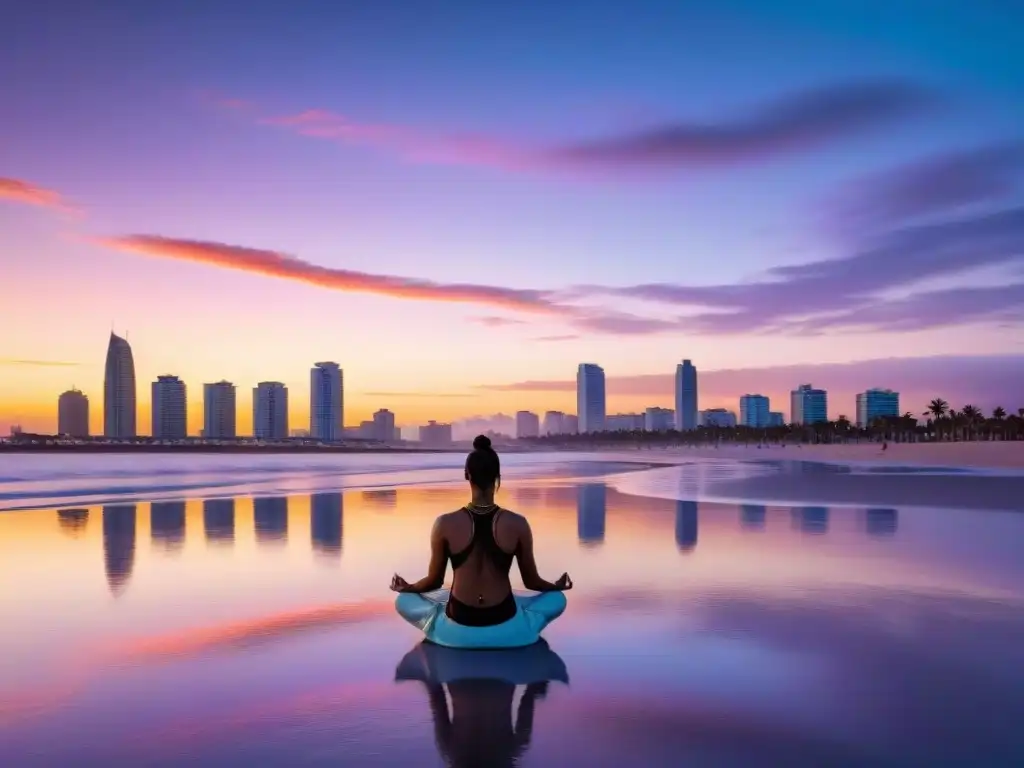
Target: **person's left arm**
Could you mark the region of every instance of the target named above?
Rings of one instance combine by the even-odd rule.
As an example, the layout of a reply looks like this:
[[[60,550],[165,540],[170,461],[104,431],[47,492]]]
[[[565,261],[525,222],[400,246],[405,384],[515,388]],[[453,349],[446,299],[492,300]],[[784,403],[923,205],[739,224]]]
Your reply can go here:
[[[447,565],[447,555],[445,539],[442,530],[442,518],[439,517],[434,523],[430,537],[431,556],[427,576],[420,580],[411,584],[405,581],[402,577],[395,575],[392,582],[391,589],[397,592],[423,593],[439,589],[443,586]]]

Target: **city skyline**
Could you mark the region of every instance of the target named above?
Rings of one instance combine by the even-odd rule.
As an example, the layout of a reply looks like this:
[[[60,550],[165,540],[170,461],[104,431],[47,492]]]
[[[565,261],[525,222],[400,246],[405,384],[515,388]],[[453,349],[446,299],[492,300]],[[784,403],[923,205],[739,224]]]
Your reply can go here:
[[[119,437],[150,436],[163,439],[203,436],[217,439],[252,436],[263,439],[281,439],[298,435],[329,440],[343,439],[345,429],[376,440],[415,439],[424,427],[432,425],[459,433],[459,425],[479,421],[480,431],[504,433],[512,437],[534,437],[547,434],[574,433],[578,429],[579,415],[570,412],[518,410],[513,417],[501,412],[485,416],[478,414],[459,420],[428,419],[423,423],[400,423],[388,408],[377,409],[368,420],[344,424],[344,372],[336,362],[317,362],[310,370],[309,405],[310,429],[293,429],[292,407],[287,385],[280,382],[259,382],[253,390],[251,430],[238,429],[236,387],[231,381],[204,383],[200,430],[191,429],[188,418],[187,385],[175,375],[161,374],[151,385],[151,431],[111,432],[111,424],[136,420],[137,396],[134,378],[134,353],[128,341],[111,332],[107,352],[104,391],[103,435]],[[804,383],[789,390],[790,411],[771,409],[771,397],[749,392],[737,397],[732,407],[718,406],[695,411],[691,429],[697,426],[773,426],[777,424],[807,424],[844,418],[864,429],[877,417],[893,417],[909,412],[916,417],[927,415],[900,409],[900,393],[889,388],[869,387],[855,394],[852,410],[845,403],[829,408],[829,391]],[[586,431],[625,430],[664,431],[671,428],[679,429],[679,402],[689,409],[698,407],[697,367],[687,358],[677,365],[673,380],[676,409],[647,405],[636,411],[607,411],[606,378],[602,367],[591,363],[578,364],[575,387],[577,409],[600,411],[600,428]],[[69,436],[87,436],[90,431],[79,427],[89,419],[89,400],[79,389],[73,387],[58,396],[56,414],[58,427],[66,421],[75,425]],[[524,388],[558,392],[558,382],[524,382]],[[763,412],[759,419],[750,420],[751,407]],[[509,420],[505,429],[492,423],[501,418]]]
[[[813,381],[841,404],[878,383],[898,389],[911,410],[933,397],[1016,409],[1023,361],[1024,105],[1024,23],[1019,9],[995,0],[944,3],[942,13],[926,13],[918,3],[888,4],[870,24],[853,0],[753,2],[553,5],[452,4],[429,16],[385,2],[355,12],[341,4],[298,19],[286,5],[229,2],[180,9],[173,28],[189,45],[172,44],[160,9],[49,12],[38,4],[20,4],[7,20],[23,33],[0,51],[0,67],[21,74],[5,94],[5,140],[0,152],[0,269],[6,286],[0,324],[17,330],[0,341],[0,429],[54,430],[53,401],[72,385],[90,398],[90,431],[100,433],[103,370],[94,346],[112,327],[131,330],[137,382],[172,372],[189,384],[189,432],[199,429],[201,384],[226,380],[238,385],[239,432],[251,429],[251,387],[280,379],[293,394],[306,391],[310,363],[332,353],[347,375],[346,422],[358,423],[385,406],[409,424],[503,411],[575,410],[563,387],[576,361],[593,360],[607,372],[608,412],[672,406],[671,385],[638,395],[641,377],[664,376],[684,357],[698,361],[702,408],[730,407],[743,392],[762,392],[780,403],[796,381]],[[293,426],[309,424],[308,404],[289,414]],[[49,48],[42,64],[32,41],[46,38]],[[149,404],[138,409],[139,427],[150,424]],[[545,395],[530,382],[556,382]]]

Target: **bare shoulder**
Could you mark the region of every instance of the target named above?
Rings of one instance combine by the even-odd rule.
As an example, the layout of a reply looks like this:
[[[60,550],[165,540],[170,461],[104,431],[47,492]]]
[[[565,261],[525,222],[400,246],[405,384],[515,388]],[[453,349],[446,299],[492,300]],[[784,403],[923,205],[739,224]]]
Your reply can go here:
[[[501,519],[505,525],[516,527],[518,529],[528,528],[529,524],[526,517],[508,509],[503,507],[501,513]]]
[[[440,514],[435,521],[435,525],[443,528],[449,526],[453,520],[464,516],[464,511],[460,509],[455,511]]]

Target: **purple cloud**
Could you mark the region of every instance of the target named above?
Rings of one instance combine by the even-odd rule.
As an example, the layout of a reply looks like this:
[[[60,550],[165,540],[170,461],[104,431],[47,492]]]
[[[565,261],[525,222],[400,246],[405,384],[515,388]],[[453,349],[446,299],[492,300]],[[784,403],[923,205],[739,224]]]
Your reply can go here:
[[[554,335],[550,335],[537,337],[533,339],[534,341],[545,342],[558,342],[574,340],[581,338],[578,334],[558,334]]]
[[[987,146],[977,147],[919,161],[894,170],[861,179],[848,186],[826,204],[832,218],[837,220],[842,231],[851,232],[874,231],[935,214],[961,210],[966,207],[1011,199],[1021,192],[1021,180],[1024,175],[1024,141],[1014,141]]]
[[[1013,208],[968,218],[902,228],[871,239],[849,257],[774,268],[760,281],[733,285],[693,286],[658,283],[616,289],[610,292],[632,298],[709,310],[680,317],[673,327],[709,333],[735,333],[785,330],[797,322],[806,333],[817,327],[839,328],[846,320],[864,328],[870,314],[862,315],[861,309],[872,308],[881,321],[869,327],[886,330],[902,323],[910,325],[921,304],[910,301],[881,301],[877,294],[929,278],[959,274],[978,267],[1020,264],[1024,258],[1024,208]],[[945,317],[944,326],[980,318],[984,302],[960,288],[943,295],[942,314],[932,314],[936,322]],[[990,295],[1005,311],[1020,306],[1020,292],[1013,289]],[[608,293],[590,285],[583,290]]]
[[[413,162],[478,165],[513,170],[536,170],[712,167],[759,161],[786,154],[813,149],[922,112],[938,103],[937,97],[926,89],[900,82],[876,81],[839,84],[782,97],[743,115],[706,122],[678,121],[655,126],[645,131],[602,139],[568,141],[554,147],[540,147],[502,138],[462,133],[437,135],[410,126],[364,122],[324,109],[308,109],[294,114],[262,118],[259,122],[289,130],[303,136],[354,146],[365,146],[386,150]]]
[[[896,82],[865,82],[837,85],[787,97],[765,105],[742,117],[705,124],[681,122],[657,127],[639,134],[567,145],[547,154],[556,163],[589,166],[711,166],[747,162],[817,147],[917,113],[937,103],[934,95],[918,87]]]

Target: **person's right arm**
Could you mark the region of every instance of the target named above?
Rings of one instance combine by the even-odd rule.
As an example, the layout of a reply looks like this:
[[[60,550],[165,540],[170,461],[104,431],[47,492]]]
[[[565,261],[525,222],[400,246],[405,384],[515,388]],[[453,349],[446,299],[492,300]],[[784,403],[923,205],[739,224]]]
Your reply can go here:
[[[516,555],[523,584],[526,589],[539,592],[562,591],[572,588],[572,582],[567,573],[563,573],[561,577],[554,583],[545,580],[539,575],[535,559],[532,532],[528,522],[523,519]]]

